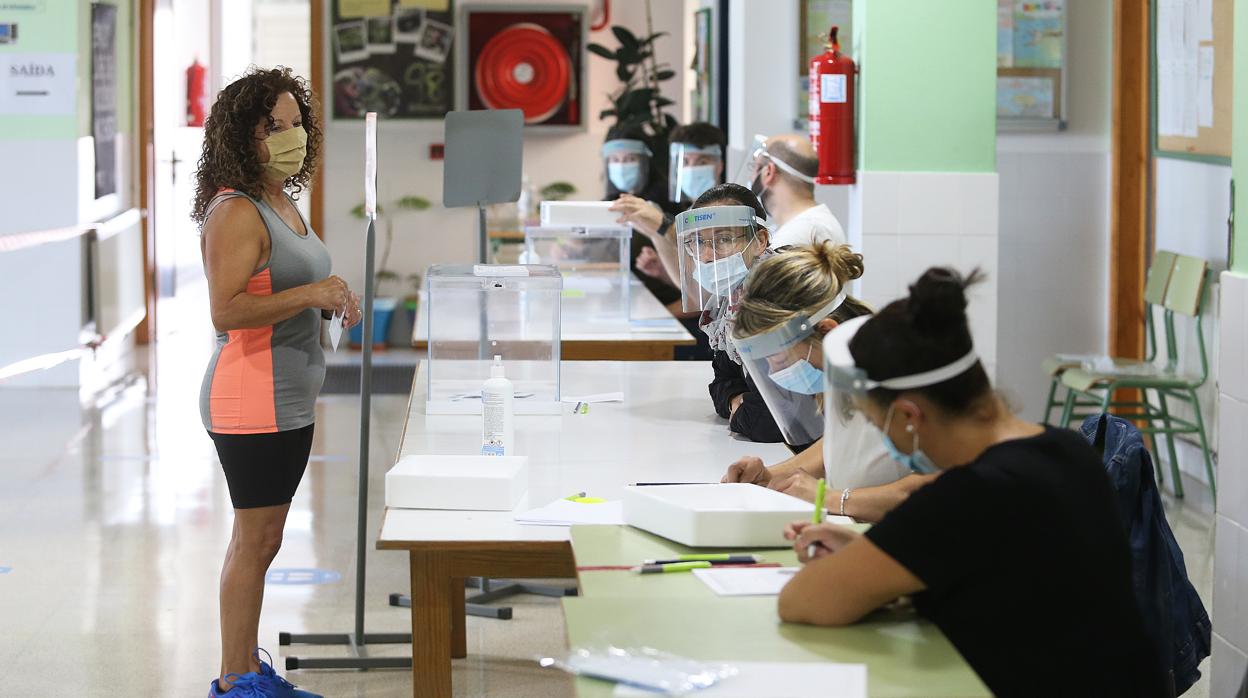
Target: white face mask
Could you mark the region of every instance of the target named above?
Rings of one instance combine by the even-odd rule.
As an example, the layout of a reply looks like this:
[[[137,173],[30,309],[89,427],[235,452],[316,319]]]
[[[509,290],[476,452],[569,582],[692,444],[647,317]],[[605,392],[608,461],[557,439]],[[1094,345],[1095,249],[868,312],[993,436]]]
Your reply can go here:
[[[738,252],[730,256],[707,263],[699,262],[693,274],[696,281],[706,292],[721,296],[725,296],[742,283],[749,274],[749,269],[745,264],[743,252]]]
[[[702,165],[683,168],[680,175],[681,180],[680,184],[682,192],[692,200],[696,200],[700,196],[715,185],[715,165]]]
[[[641,189],[642,175],[641,164],[637,162],[609,162],[608,167],[608,177],[617,190],[624,193],[636,193]]]

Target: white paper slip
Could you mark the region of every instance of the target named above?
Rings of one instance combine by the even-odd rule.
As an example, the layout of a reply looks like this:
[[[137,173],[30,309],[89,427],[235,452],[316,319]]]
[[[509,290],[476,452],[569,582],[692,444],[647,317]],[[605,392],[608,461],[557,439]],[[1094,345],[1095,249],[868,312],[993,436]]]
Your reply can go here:
[[[696,569],[691,572],[719,596],[763,596],[778,595],[799,568],[794,567],[788,568],[765,567],[757,568],[713,568]]]
[[[728,662],[724,663],[737,667],[738,673],[692,695],[714,698],[805,698],[814,695],[830,698],[867,698],[867,667],[862,664],[838,664],[819,662]],[[629,698],[655,696],[660,694],[629,686],[617,685],[613,694],[617,698]]]
[[[582,396],[561,396],[561,402],[570,404],[583,403],[620,402],[624,401],[624,392],[609,392]]]
[[[335,312],[330,319],[328,330],[331,346],[333,351],[337,350],[344,327],[345,314],[339,312]]]
[[[516,523],[527,525],[566,526],[577,525],[624,525],[622,501],[618,500],[599,503],[583,503],[560,499],[545,506],[514,515]]]

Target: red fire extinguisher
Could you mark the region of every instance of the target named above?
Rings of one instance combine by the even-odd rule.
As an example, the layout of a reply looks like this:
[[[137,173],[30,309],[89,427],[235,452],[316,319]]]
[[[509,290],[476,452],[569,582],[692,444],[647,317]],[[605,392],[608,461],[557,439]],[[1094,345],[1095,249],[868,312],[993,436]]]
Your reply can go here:
[[[856,146],[854,116],[855,112],[855,77],[857,69],[854,62],[840,51],[837,26],[831,26],[826,52],[811,59],[809,74],[809,130],[811,141],[820,161],[816,184],[853,184],[856,180],[855,153]]]
[[[186,71],[187,98],[186,111],[187,126],[202,127],[206,116],[207,106],[205,84],[206,71],[196,58]]]

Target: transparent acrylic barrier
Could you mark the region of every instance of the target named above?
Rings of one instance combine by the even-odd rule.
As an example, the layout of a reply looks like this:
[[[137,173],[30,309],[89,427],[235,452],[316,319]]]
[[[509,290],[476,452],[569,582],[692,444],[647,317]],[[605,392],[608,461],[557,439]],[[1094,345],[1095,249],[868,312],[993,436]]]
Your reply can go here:
[[[631,243],[632,229],[627,227],[589,228],[565,228],[531,227],[526,230],[525,252],[521,259],[527,263],[552,265],[563,274],[563,321],[565,329],[574,332],[627,331],[630,315]]]

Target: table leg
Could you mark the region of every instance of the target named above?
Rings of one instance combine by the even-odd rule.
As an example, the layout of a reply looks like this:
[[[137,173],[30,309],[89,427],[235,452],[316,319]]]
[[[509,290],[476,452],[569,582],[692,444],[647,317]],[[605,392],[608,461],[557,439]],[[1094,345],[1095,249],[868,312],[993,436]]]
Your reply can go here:
[[[410,557],[412,629],[413,633],[412,652],[413,698],[447,698],[451,697],[452,607],[451,579],[446,556],[440,553],[411,551]]]
[[[451,626],[450,646],[452,658],[463,658],[467,656],[466,622],[465,579],[452,577],[450,581],[450,604]]]

